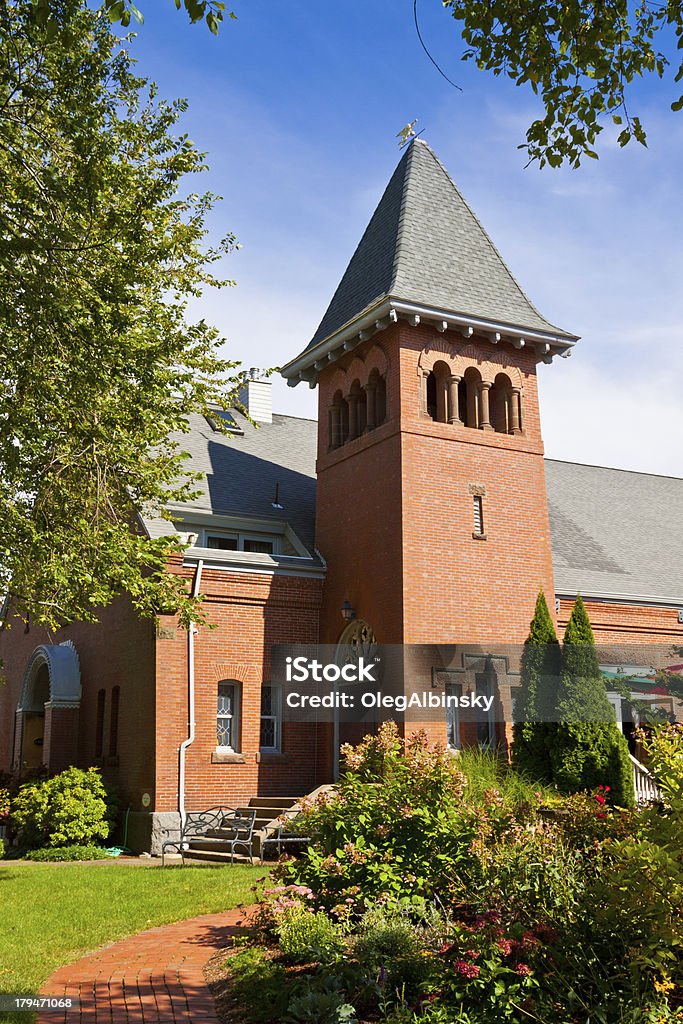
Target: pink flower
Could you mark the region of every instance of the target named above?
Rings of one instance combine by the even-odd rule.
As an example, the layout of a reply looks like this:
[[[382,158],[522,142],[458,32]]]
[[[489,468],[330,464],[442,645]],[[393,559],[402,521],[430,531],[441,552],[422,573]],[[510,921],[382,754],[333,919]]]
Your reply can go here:
[[[475,960],[480,956],[479,952],[473,949],[465,950],[464,956],[471,960]]]
[[[496,943],[497,948],[506,956],[509,956],[512,951],[512,946],[511,942],[507,939],[501,938]]]
[[[595,799],[599,804],[604,805],[606,801],[604,797],[600,794],[595,794]]]
[[[522,963],[518,963],[515,967],[515,973],[522,977],[529,977],[532,973],[531,968],[526,964]]]
[[[478,977],[480,973],[480,968],[474,964],[464,960],[454,961],[453,967],[455,971],[463,977],[470,979],[474,979]]]

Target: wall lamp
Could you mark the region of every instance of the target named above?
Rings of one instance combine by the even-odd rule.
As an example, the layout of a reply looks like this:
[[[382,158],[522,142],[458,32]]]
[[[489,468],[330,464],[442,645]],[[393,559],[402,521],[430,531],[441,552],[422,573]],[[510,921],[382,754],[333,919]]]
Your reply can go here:
[[[350,621],[356,618],[356,612],[348,600],[345,600],[342,606],[341,613],[344,620]]]

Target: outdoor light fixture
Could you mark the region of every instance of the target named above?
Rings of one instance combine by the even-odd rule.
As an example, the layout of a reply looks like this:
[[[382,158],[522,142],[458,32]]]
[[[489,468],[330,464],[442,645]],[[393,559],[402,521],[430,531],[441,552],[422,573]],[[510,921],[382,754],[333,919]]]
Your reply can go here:
[[[348,600],[345,600],[342,606],[341,613],[344,620],[349,621],[355,619],[356,615],[355,609],[353,608]]]

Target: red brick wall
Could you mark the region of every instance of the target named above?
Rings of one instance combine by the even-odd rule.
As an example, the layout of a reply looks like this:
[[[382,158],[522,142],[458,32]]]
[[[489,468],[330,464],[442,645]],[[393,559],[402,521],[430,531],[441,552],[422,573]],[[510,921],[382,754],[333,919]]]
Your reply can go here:
[[[656,649],[661,648],[666,657],[673,645],[683,646],[683,626],[677,622],[677,608],[600,601],[583,597],[597,642],[614,647],[615,651],[624,647],[628,649],[632,645],[647,644]],[[565,629],[573,606],[573,599],[561,598],[558,619],[558,626],[561,636]]]
[[[441,335],[430,326],[411,327],[403,321],[369,340],[321,373],[319,384],[319,439],[317,544],[328,564],[322,615],[322,638],[329,643],[337,641],[343,625],[339,613],[343,600],[349,600],[359,616],[371,623],[380,643],[521,643],[526,637],[540,586],[553,597],[552,563],[534,354],[530,351],[466,340],[454,331]],[[495,372],[509,372],[522,387],[524,435],[516,436],[433,422],[421,408],[421,371],[425,355],[437,350],[445,357],[464,353],[469,364],[481,366],[482,358],[495,365]],[[337,390],[346,395],[354,378],[363,385],[372,367],[383,365],[387,376],[389,422],[329,452],[328,411]],[[473,540],[473,485],[484,490],[485,540]],[[445,725],[429,727],[434,739],[445,739]]]
[[[316,730],[285,723],[281,754],[259,754],[261,686],[270,679],[270,646],[279,643],[317,643],[321,585],[318,579],[213,570],[205,565],[201,582],[208,622],[216,628],[201,626],[195,640],[195,665],[196,737],[186,754],[186,809],[195,809],[219,804],[236,805],[255,795],[303,795],[328,778],[323,767],[328,745],[317,737]],[[162,622],[157,646],[156,789],[155,809],[161,812],[178,809],[178,748],[188,734],[187,634],[166,617]],[[211,760],[216,748],[217,684],[221,680],[235,680],[241,684],[241,725],[240,762],[218,764]],[[190,578],[194,570],[175,568]]]
[[[6,685],[0,687],[0,770],[9,770],[12,742],[12,728],[5,723],[13,723],[27,664],[36,646],[72,640],[80,657],[82,696],[76,737],[54,737],[52,745],[55,756],[62,761],[66,759],[82,767],[100,763],[104,776],[120,787],[124,809],[130,801],[137,810],[142,791],[154,792],[154,632],[152,622],[140,620],[127,598],[121,598],[100,613],[100,623],[96,625],[75,623],[53,634],[34,625],[26,635],[22,623],[14,621],[11,628],[0,636],[0,657],[3,661]],[[120,686],[118,753],[116,758],[109,758],[111,695],[113,686]],[[105,689],[104,757],[99,761],[95,755],[97,696],[99,689]]]
[[[349,601],[359,618],[370,622],[380,643],[401,643],[403,638],[402,549],[402,478],[397,346],[398,330],[394,327],[356,349],[344,359],[322,372],[319,383],[319,435],[316,543],[328,565],[321,616],[321,643],[337,643],[345,624],[340,612],[344,601]],[[328,410],[336,390],[349,387],[355,378],[363,384],[367,381],[371,368],[379,364],[387,375],[387,419],[383,425],[329,452]]]
[[[450,342],[448,331],[439,341],[433,328],[401,324],[401,401],[403,494],[404,630],[405,643],[480,642],[522,642],[526,637],[539,587],[553,595],[552,561],[538,404],[535,356],[531,352],[482,342],[473,348],[484,359],[500,358],[499,371],[521,370],[524,434],[517,436],[434,422],[420,412],[418,363],[424,346],[452,344],[456,352],[473,347],[463,339]],[[473,488],[482,489],[486,540],[473,539]]]

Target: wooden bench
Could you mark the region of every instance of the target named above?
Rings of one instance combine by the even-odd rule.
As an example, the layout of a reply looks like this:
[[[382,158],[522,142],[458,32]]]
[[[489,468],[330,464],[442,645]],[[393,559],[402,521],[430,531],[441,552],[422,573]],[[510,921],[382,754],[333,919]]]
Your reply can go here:
[[[228,807],[220,806],[197,812],[188,812],[177,839],[164,842],[162,846],[162,867],[164,863],[167,850],[174,849],[180,853],[183,866],[187,850],[210,852],[230,851],[230,861],[233,862],[236,849],[243,849],[246,855],[253,859],[253,847],[256,810],[252,808],[233,809]]]

